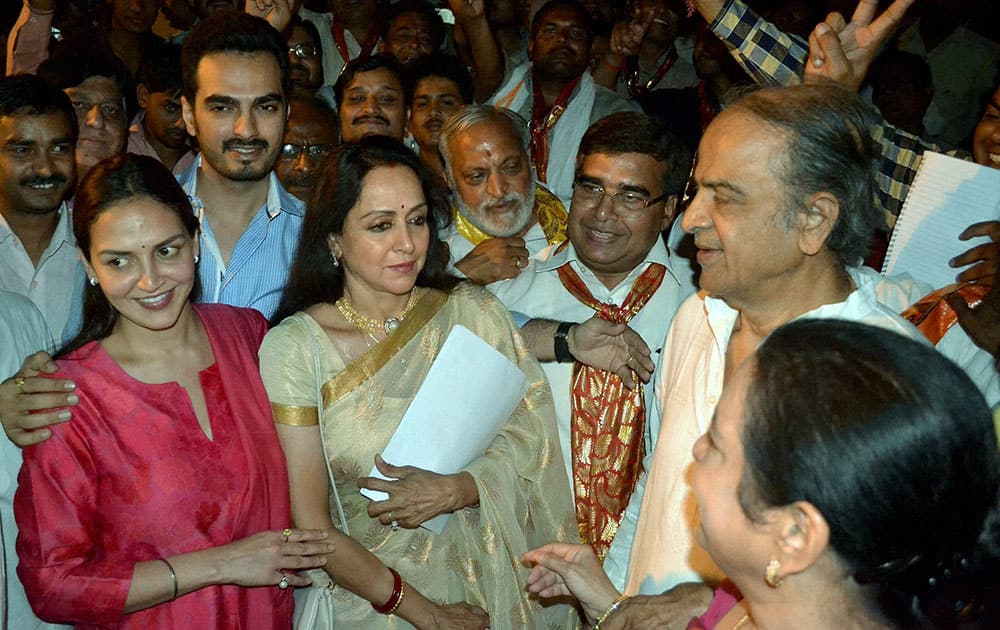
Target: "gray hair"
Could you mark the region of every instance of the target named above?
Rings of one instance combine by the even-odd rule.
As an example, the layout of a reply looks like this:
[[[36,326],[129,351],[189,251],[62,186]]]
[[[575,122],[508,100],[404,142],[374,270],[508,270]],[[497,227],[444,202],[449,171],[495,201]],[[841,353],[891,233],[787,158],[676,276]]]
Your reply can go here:
[[[529,157],[527,161],[530,166],[530,136],[526,120],[514,111],[504,108],[491,105],[481,105],[475,104],[462,107],[450,116],[442,128],[439,137],[438,148],[444,162],[446,178],[453,185],[452,176],[450,143],[454,138],[479,124],[490,122],[506,126],[518,139],[525,153]]]
[[[877,146],[872,137],[873,128],[880,118],[875,111],[855,94],[831,83],[827,84],[808,84],[791,87],[761,89],[748,93],[730,105],[727,111],[748,113],[774,128],[787,139],[787,147],[782,156],[778,176],[783,180],[789,203],[787,221],[793,225],[797,213],[814,211],[805,204],[808,197],[819,192],[829,192],[839,201],[839,216],[826,243],[846,265],[853,266],[868,253],[875,229],[885,224],[876,200]]]

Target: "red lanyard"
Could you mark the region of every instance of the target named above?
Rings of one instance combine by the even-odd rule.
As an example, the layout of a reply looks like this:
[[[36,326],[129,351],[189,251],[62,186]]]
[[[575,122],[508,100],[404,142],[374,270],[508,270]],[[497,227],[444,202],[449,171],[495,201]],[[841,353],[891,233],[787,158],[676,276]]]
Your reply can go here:
[[[340,23],[335,21],[332,25],[332,34],[336,45],[342,59],[345,64],[351,60],[345,38],[344,27]],[[369,30],[364,42],[361,45],[361,50],[358,56],[362,57],[370,55],[376,44],[379,38],[379,30],[374,24]]]
[[[534,163],[539,181],[546,182],[546,174],[549,149],[548,144],[548,133],[555,125],[565,111],[573,91],[581,80],[582,75],[563,87],[551,109],[546,109],[542,91],[537,82],[533,81],[533,94],[532,117],[530,128],[531,141],[530,145],[532,161]]]
[[[672,67],[677,60],[678,56],[676,49],[672,47],[665,58],[656,71],[645,84],[640,84],[638,58],[630,58],[629,62],[629,71],[626,83],[630,98],[634,99],[647,93],[661,81],[665,75]]]

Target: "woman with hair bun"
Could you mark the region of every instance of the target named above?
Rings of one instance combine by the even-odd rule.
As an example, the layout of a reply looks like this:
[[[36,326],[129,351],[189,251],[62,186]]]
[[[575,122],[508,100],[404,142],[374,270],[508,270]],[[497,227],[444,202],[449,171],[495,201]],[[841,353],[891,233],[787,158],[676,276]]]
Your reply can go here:
[[[996,430],[984,399],[962,371],[930,347],[883,330],[845,321],[801,320],[777,329],[728,381],[709,430],[696,442],[691,482],[700,510],[697,538],[731,580],[717,590],[707,613],[689,623],[689,630],[811,628],[1000,628],[1000,509],[998,505],[1000,470]],[[590,619],[604,620],[603,629],[635,621],[627,601],[621,599],[586,548],[549,544],[525,556],[537,564],[528,580],[529,590],[546,596],[571,594],[579,598]]]

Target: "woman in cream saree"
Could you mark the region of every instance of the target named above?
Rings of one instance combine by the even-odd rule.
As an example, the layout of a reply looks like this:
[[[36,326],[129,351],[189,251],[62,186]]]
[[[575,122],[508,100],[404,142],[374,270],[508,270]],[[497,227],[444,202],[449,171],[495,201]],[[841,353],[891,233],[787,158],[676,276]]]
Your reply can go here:
[[[575,541],[577,534],[558,445],[551,394],[539,365],[524,346],[507,311],[494,297],[478,287],[464,284],[448,291],[411,286],[394,330],[387,329],[383,337],[363,336],[361,349],[342,331],[341,299],[313,304],[285,319],[267,335],[260,351],[261,369],[283,445],[287,435],[316,425],[317,378],[322,385],[323,456],[329,459],[352,540],[402,576],[407,585],[403,605],[412,597],[438,604],[464,601],[488,611],[490,628],[565,628],[574,626],[577,613],[566,604],[545,606],[529,596],[524,587],[527,570],[521,564],[522,553],[550,540]],[[415,525],[434,515],[425,512],[415,519],[411,508],[394,502],[396,515],[376,512],[377,518],[368,514],[376,505],[360,494],[358,485],[392,436],[452,327],[464,325],[519,366],[529,379],[529,391],[485,453],[458,475],[474,480],[473,499],[455,510],[440,536]],[[367,553],[333,537],[338,548],[325,568],[338,584],[334,592],[337,625],[348,628],[469,627],[427,622],[401,607],[397,615],[381,615],[372,608],[393,600],[387,585],[365,586],[386,569],[369,563]],[[359,300],[363,293],[350,266],[364,265],[363,255],[352,253],[346,223],[332,255],[339,255],[346,279],[343,295]],[[292,489],[293,516],[298,519],[296,479],[308,479],[297,469],[300,450],[286,448]],[[408,468],[420,485],[430,487],[450,477]],[[327,523],[340,523],[332,492],[325,504]],[[313,465],[307,484],[326,471]],[[403,496],[421,499],[421,490],[411,487]],[[318,350],[320,374],[315,373],[312,353]],[[373,150],[365,147],[332,155],[334,163],[346,152]],[[398,519],[402,528],[388,524]]]

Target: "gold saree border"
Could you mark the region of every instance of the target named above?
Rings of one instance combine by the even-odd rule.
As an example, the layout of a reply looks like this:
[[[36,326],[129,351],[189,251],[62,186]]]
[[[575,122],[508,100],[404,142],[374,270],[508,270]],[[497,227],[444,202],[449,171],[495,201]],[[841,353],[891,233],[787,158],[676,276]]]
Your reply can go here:
[[[306,406],[284,405],[274,403],[270,405],[273,417],[274,423],[290,426],[297,426],[301,427],[318,425],[318,414],[316,406],[304,407]]]
[[[323,385],[322,390],[324,409],[354,390],[381,370],[401,349],[421,331],[427,322],[436,315],[448,300],[448,294],[435,290],[429,290],[397,328],[389,337],[369,350]]]

